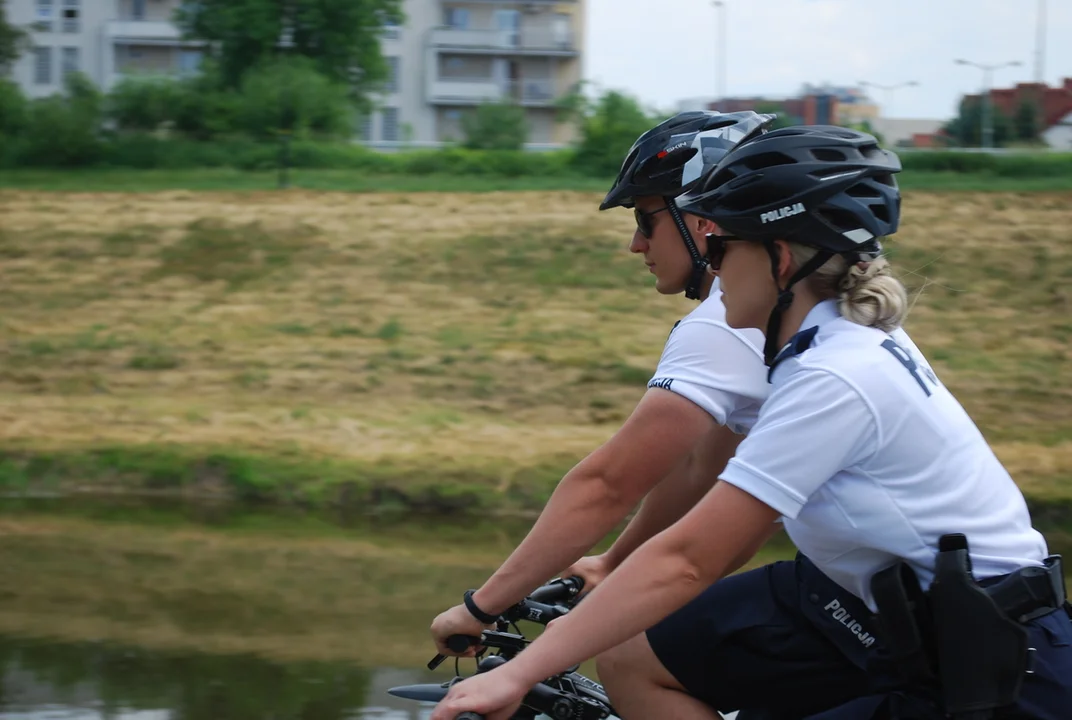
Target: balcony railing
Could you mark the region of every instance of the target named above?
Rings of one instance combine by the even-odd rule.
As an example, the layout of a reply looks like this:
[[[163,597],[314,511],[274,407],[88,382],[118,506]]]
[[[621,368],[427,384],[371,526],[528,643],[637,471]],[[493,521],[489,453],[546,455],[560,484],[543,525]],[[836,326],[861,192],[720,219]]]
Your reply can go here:
[[[106,23],[106,34],[115,40],[143,42],[149,44],[169,44],[181,41],[182,37],[179,28],[172,23],[167,21],[127,20],[117,20]]]
[[[573,31],[569,29],[555,29],[540,27],[514,30],[470,29],[444,27],[433,30],[431,37],[432,44],[437,47],[451,49],[480,51],[570,54],[577,53]]]
[[[441,104],[476,104],[509,100],[525,106],[549,106],[557,100],[555,81],[548,79],[514,80],[505,81],[485,77],[481,78],[441,78],[432,80],[429,84],[429,98],[431,102]]]

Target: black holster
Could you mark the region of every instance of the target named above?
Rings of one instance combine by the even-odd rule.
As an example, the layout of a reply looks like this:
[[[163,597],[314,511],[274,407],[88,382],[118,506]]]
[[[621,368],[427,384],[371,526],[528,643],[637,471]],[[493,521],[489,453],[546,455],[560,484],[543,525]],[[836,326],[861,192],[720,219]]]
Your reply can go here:
[[[1043,606],[1058,607],[1065,601],[1059,557],[1047,559],[1047,568],[1025,568],[984,589],[972,576],[966,536],[957,534],[941,536],[934,582],[927,593],[922,592],[916,574],[903,561],[874,575],[870,586],[878,609],[876,618],[886,647],[906,683],[916,686],[937,686],[944,710],[955,718],[976,720],[991,717],[994,709],[1013,704],[1019,697],[1024,677],[1029,671],[1028,633],[1021,623],[1042,614]]]
[[[989,711],[1015,703],[1019,696],[1024,676],[1028,670],[1028,637],[1026,628],[1007,614],[987,591],[976,583],[972,574],[966,536],[944,535],[940,540],[935,579],[929,591],[941,687],[946,711],[954,716],[984,712],[977,717],[989,717]]]

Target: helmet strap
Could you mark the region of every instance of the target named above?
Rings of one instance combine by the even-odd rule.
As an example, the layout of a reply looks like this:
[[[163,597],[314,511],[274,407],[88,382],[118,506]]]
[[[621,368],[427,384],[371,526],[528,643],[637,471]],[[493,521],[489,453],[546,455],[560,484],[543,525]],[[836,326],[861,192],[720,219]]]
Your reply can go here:
[[[685,292],[686,297],[690,299],[700,299],[701,291],[709,264],[709,260],[700,253],[687,226],[681,213],[672,197],[664,197],[668,210],[675,223],[691,257],[692,268]]]
[[[780,259],[777,246],[771,241],[764,243],[771,260],[772,274],[778,293],[777,303],[768,320],[765,336],[764,356],[766,365],[772,367],[780,350],[779,339],[783,314],[793,302],[794,294],[791,289],[796,283],[813,273],[830,259],[835,253],[823,250],[818,252],[800,267],[790,278],[785,288],[780,287],[778,279]]]

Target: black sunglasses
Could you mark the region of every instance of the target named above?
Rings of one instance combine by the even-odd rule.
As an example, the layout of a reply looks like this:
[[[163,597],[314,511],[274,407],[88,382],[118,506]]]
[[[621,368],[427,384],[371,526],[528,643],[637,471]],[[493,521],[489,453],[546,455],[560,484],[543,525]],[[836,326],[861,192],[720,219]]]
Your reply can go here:
[[[706,235],[707,247],[707,255],[710,265],[711,270],[718,271],[725,256],[726,243],[733,241],[737,241],[748,242],[745,238],[732,235],[718,235],[711,233]]]
[[[664,206],[653,211],[646,212],[634,206],[634,215],[637,227],[641,234],[648,239],[652,238],[653,228],[651,217],[663,211],[668,210],[668,206]]]

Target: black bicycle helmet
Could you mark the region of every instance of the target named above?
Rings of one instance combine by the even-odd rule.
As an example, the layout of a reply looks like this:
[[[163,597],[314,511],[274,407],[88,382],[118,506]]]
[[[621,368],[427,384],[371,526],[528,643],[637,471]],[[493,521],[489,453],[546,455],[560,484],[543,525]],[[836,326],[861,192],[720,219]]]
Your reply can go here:
[[[768,323],[766,355],[768,364],[773,361],[782,314],[792,301],[791,287],[836,255],[846,256],[852,263],[876,258],[881,251],[881,238],[895,233],[899,225],[900,195],[893,175],[901,170],[900,160],[894,153],[880,148],[876,138],[866,133],[836,126],[799,126],[780,129],[747,139],[723,157],[692,191],[678,200],[680,210],[713,220],[727,234],[763,243],[771,254],[772,270],[777,278],[778,257],[773,241],[780,239],[817,248],[820,252],[801,267],[779,291],[778,303]]]
[[[744,140],[764,132],[777,116],[749,111],[730,113],[696,111],[677,114],[641,135],[629,150],[615,182],[599,207],[600,211],[615,207],[633,207],[635,196],[660,196],[666,198],[667,206],[692,257],[693,271],[686,289],[686,296],[695,299],[699,297],[699,290],[708,262],[698,251],[673,199],[690,189],[734,147]]]

